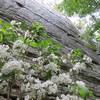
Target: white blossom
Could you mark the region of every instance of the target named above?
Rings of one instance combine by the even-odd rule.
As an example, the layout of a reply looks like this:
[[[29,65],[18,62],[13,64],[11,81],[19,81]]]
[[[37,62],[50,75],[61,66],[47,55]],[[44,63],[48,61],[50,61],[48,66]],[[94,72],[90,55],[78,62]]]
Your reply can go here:
[[[76,81],[76,83],[78,86],[82,86],[85,87],[87,85],[82,81]]]
[[[46,70],[50,70],[54,72],[56,72],[60,69],[58,69],[58,65],[52,62],[48,63],[50,64],[44,66]]]
[[[61,58],[63,63],[66,63],[67,61],[67,60],[63,55]]]
[[[0,45],[0,58],[2,59],[10,57],[10,53],[8,53],[9,47],[8,45]]]
[[[21,22],[17,22],[16,25],[21,25],[22,23]]]
[[[32,67],[31,66],[30,63],[21,61],[20,62],[23,66],[24,69],[28,69]]]
[[[60,100],[60,99],[57,95],[56,100]]]
[[[35,58],[31,59],[34,60],[32,61],[41,65],[43,62],[43,58],[41,57],[37,57],[39,58]]]
[[[63,74],[59,74],[59,83],[63,84],[62,83],[68,84],[72,82],[72,80],[69,74],[61,73]]]
[[[22,69],[22,66],[20,62],[16,60],[12,61],[10,61],[5,64],[2,69],[1,72],[6,75],[10,73],[15,70],[21,71],[25,71]]]
[[[35,90],[41,89],[41,83],[38,83],[34,85],[34,89],[37,89]]]
[[[30,98],[29,94],[28,96],[27,94],[24,98],[24,100],[29,100]]]
[[[29,73],[29,74],[34,75],[35,71],[36,70],[31,69]]]
[[[22,47],[23,43],[23,41],[21,40],[16,40],[13,45],[13,49],[15,49],[19,47]]]
[[[51,81],[55,83],[59,83],[59,77],[57,76],[52,76],[51,79]]]
[[[26,78],[29,82],[33,82],[34,79],[30,74],[26,76]]]
[[[25,84],[23,82],[21,85],[21,91],[25,91]]]
[[[21,85],[21,91],[25,92],[29,92],[31,88],[30,89],[31,85],[29,82],[27,82],[23,83],[25,82],[23,82]]]
[[[30,90],[30,84],[29,81],[26,85],[25,83],[25,90],[26,92]]]
[[[70,97],[63,94],[61,96],[62,100],[68,100],[69,98]]]
[[[66,73],[61,73],[63,74],[59,74],[58,76],[53,76],[51,77],[51,81],[57,84],[68,84],[72,83],[72,80],[69,73],[65,74]]]
[[[53,82],[49,80],[45,81],[47,82],[42,83],[42,87],[48,87],[48,86],[53,84]]]
[[[20,100],[18,97],[17,100]]]
[[[92,59],[88,56],[86,55],[85,54],[83,58],[87,63],[91,63],[92,61]]]
[[[31,35],[28,29],[25,33],[25,38],[30,37],[31,37]]]
[[[86,67],[85,63],[81,63],[79,62],[75,64],[73,68],[73,70],[77,72],[78,74],[79,72],[80,71],[86,69]]]
[[[13,19],[10,23],[12,24],[10,25],[15,25],[16,23],[15,19],[14,21]]]
[[[19,75],[19,79],[23,79],[21,80],[25,79],[25,75],[21,74]]]
[[[9,84],[5,81],[6,80],[2,81],[2,85],[7,86]]]
[[[0,73],[0,78],[2,75],[2,73]]]
[[[28,46],[25,44],[24,43],[22,40],[16,40],[13,44],[13,49],[14,51],[12,52],[16,53],[16,51],[19,52],[25,53],[25,49],[26,50]]]
[[[83,100],[83,99],[75,95],[66,94],[68,95],[61,94],[61,98],[57,97],[56,96],[56,100]]]
[[[37,98],[35,99],[39,100],[42,100],[43,96],[44,98],[46,93],[45,89],[42,88],[38,90],[37,93]]]
[[[58,55],[57,57],[54,53],[51,53],[49,57],[54,59],[58,59]]]
[[[55,94],[58,90],[57,85],[55,84],[51,85],[49,87],[49,94]]]
[[[42,82],[38,79],[35,79],[36,84],[37,83],[41,83]]]
[[[71,53],[68,53],[67,55],[69,60],[71,57]]]
[[[43,95],[45,93],[51,94],[55,94],[58,90],[57,85],[50,80],[48,80],[42,83],[40,81],[34,85],[34,89],[38,91],[39,92],[40,91],[44,91]],[[40,94],[39,93],[39,95],[40,95]]]
[[[0,100],[7,100],[2,96],[0,96]]]
[[[34,80],[34,78],[33,77],[29,77],[28,81],[32,83]]]

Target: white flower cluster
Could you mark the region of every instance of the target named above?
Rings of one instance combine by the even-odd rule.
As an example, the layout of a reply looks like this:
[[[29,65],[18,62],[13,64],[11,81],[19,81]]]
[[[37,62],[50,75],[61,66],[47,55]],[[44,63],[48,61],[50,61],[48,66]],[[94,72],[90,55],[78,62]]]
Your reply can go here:
[[[85,55],[84,54],[83,61],[84,59],[87,63],[91,63],[92,61],[92,60],[89,56]]]
[[[58,55],[57,57],[54,53],[51,53],[48,58],[58,59]]]
[[[5,81],[6,80],[2,81],[2,84],[0,79],[0,81],[0,90],[5,89],[3,88],[9,84]]]
[[[77,62],[70,71],[71,73],[72,70],[77,72],[78,73],[82,70],[86,69],[86,67],[85,63],[83,63]]]
[[[13,19],[10,23],[12,24],[10,25],[15,25],[16,23],[15,19],[14,21]]]
[[[24,74],[20,74],[19,77],[19,78],[25,82],[27,85],[28,82],[32,83],[34,81],[34,77],[33,76],[35,72],[36,71],[32,69],[30,63],[21,61],[20,62],[22,65],[23,70],[24,68]]]
[[[42,96],[40,97],[45,96],[46,93],[50,94],[54,94],[57,93],[58,89],[56,84],[49,80],[48,79],[45,83],[44,81],[42,84],[40,80],[34,80],[37,82],[34,86],[34,89],[37,90],[37,95]],[[41,100],[41,99],[40,98],[40,100]]]
[[[30,98],[29,94],[28,96],[27,94],[24,98],[24,100],[29,100]]]
[[[66,57],[62,56],[61,59],[63,63],[66,63],[67,61]]]
[[[25,44],[24,43],[22,40],[16,40],[13,45],[13,49],[14,51],[12,52],[18,52],[18,51],[22,53],[25,53],[26,48],[27,50],[27,45]]]
[[[87,85],[82,81],[76,81],[76,83],[78,86],[85,87]]]
[[[8,45],[0,45],[0,59],[4,59],[10,57],[10,53],[8,53],[9,47]]]
[[[31,69],[31,67],[30,63],[26,62],[25,62],[21,60],[20,62],[23,66],[23,68],[29,70],[30,67]]]
[[[50,64],[44,66],[45,70],[51,70],[52,72],[56,72],[57,74],[58,70],[59,72],[58,65],[52,62],[48,63]]]
[[[16,22],[16,20],[13,20],[10,22],[12,26],[15,25],[21,25],[21,22]]]
[[[25,84],[24,81],[21,85],[21,91],[24,92],[29,92],[31,89],[31,84],[29,82]]]
[[[24,36],[26,37],[24,38],[31,37],[32,37],[28,29],[27,31],[26,31]]]
[[[12,72],[13,71],[24,71],[20,62],[16,60],[12,60],[14,61],[10,61],[6,63],[5,64],[1,70],[2,73],[6,75]]]
[[[34,84],[35,83],[33,83],[35,79],[32,75],[34,72],[34,70],[28,70],[30,71],[26,70],[25,71],[26,74],[22,75],[24,74],[20,74],[19,77],[22,81],[21,87],[21,91],[24,92],[28,92],[33,90]],[[32,73],[29,72],[32,71]]]
[[[63,73],[61,73],[63,74],[59,74],[59,76],[52,76],[51,80],[55,83],[58,84],[68,84],[72,83],[72,80],[68,72],[67,74]]]
[[[54,95],[57,91],[57,85],[51,81],[49,80],[47,80],[47,81],[43,83],[39,82],[37,84],[36,83],[34,87],[35,89],[39,89],[43,88],[49,91],[47,92],[50,94],[52,94],[53,93]]]
[[[66,94],[68,95],[66,95],[62,94],[60,98],[58,97],[56,97],[56,100],[83,100],[83,99],[75,95]]]
[[[39,58],[34,58],[32,59],[34,63],[38,63],[39,65],[43,64],[44,61],[42,60],[44,60],[43,57],[37,57]]]
[[[4,97],[0,96],[0,100],[6,100]]]

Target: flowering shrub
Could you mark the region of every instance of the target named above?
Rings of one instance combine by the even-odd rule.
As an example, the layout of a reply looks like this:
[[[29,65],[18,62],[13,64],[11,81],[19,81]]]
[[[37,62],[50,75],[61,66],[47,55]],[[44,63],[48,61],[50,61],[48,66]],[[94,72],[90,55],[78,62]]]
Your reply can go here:
[[[54,95],[54,100],[83,100],[85,96],[77,97],[80,95],[73,92],[75,91],[71,91],[72,95],[65,92],[70,92],[70,87],[74,84],[79,83],[74,81],[71,77],[71,73],[75,70],[79,71],[78,72],[86,67],[84,63],[77,62],[71,70],[73,71],[68,72],[63,70],[62,69],[60,65],[61,62],[66,62],[67,59],[63,58],[63,57],[60,52],[61,47],[63,46],[61,45],[49,37],[45,32],[43,28],[40,23],[34,23],[31,28],[27,25],[20,22],[16,22],[15,20],[10,23],[4,21],[0,19],[0,69],[0,93],[2,93],[2,91],[7,94],[7,96],[8,100],[9,100],[12,95],[12,93],[15,95],[16,99],[33,100],[48,100],[46,99]],[[73,53],[73,58],[78,58],[74,56],[78,53]],[[64,87],[65,89],[63,94],[62,88]],[[86,55],[84,59],[87,59]],[[59,93],[60,94],[62,95],[60,97]],[[79,52],[78,55],[80,56]],[[91,61],[90,58],[89,61]],[[81,66],[81,67],[78,66],[82,65]]]

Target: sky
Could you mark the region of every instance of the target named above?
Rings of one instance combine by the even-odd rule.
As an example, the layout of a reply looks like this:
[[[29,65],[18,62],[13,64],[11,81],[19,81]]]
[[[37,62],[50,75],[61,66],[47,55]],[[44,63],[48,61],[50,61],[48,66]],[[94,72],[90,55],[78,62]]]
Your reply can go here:
[[[35,0],[42,4],[46,4],[44,5],[50,8],[53,8],[54,5],[59,3],[63,0]]]

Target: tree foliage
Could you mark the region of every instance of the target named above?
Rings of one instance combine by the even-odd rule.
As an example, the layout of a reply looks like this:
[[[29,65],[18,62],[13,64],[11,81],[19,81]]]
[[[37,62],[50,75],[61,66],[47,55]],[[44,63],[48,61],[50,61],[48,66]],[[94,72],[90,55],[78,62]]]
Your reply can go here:
[[[64,1],[60,4],[59,4],[58,8],[62,11],[66,12],[67,14],[71,16],[71,15],[75,14],[73,13],[75,12],[81,15],[86,15],[86,14],[94,12],[95,10],[100,8],[100,0],[62,0]]]

